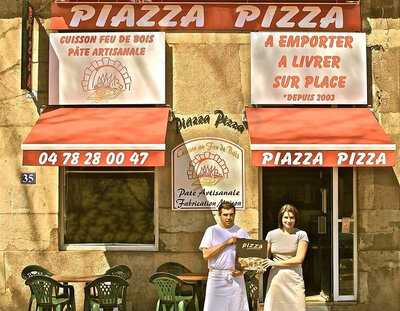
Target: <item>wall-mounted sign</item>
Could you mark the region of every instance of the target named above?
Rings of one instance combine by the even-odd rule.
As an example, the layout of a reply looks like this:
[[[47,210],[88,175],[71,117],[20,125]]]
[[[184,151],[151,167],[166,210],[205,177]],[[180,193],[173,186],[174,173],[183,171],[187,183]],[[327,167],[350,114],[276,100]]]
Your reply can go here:
[[[118,32],[84,33],[50,33],[49,105],[115,104],[165,104],[165,34],[161,32],[148,32],[136,33]]]
[[[260,32],[251,34],[251,103],[255,105],[275,105],[298,104],[333,105],[351,104],[356,105],[367,105],[366,38],[365,33],[308,33]]]
[[[245,200],[244,191],[244,153],[241,147],[229,141],[218,138],[197,138],[183,143],[172,150],[172,209],[177,210],[216,210],[221,201],[229,201],[233,203],[237,209],[243,209]]]
[[[176,129],[178,133],[186,129],[190,128],[194,126],[200,126],[210,124],[214,124],[215,128],[222,127],[227,127],[232,129],[242,134],[244,130],[247,129],[247,125],[244,121],[238,122],[231,119],[229,115],[225,113],[221,110],[215,110],[213,115],[208,114],[191,116],[179,117],[175,117]]]
[[[295,151],[273,150],[269,151],[253,150],[252,153],[252,164],[256,166],[279,167],[365,167],[394,166],[395,162],[395,153],[393,152],[383,150],[381,151],[368,150],[362,151],[340,151],[336,150],[312,151]]]
[[[110,151],[104,150],[97,150],[93,151],[87,150],[73,150],[69,151],[63,150],[53,150],[49,151],[35,150],[29,150],[29,152],[24,152],[24,156],[23,159],[24,165],[47,166],[74,166],[97,167],[120,167],[125,166],[129,167],[134,166],[142,166],[146,167],[151,166],[159,166],[164,164],[164,151],[152,150],[129,151],[125,150],[114,150]]]
[[[171,29],[186,30],[190,29],[219,30],[256,30],[261,31],[270,30],[324,31],[361,31],[361,25],[360,4],[314,4],[282,3],[278,4],[252,3],[168,3],[87,3],[83,4],[71,3],[58,3],[52,2],[52,15],[50,28],[55,30],[66,29],[127,29],[148,30],[160,29],[164,30]]]
[[[21,173],[20,178],[21,185],[22,184],[36,184],[36,174],[35,172],[32,172],[28,173]]]

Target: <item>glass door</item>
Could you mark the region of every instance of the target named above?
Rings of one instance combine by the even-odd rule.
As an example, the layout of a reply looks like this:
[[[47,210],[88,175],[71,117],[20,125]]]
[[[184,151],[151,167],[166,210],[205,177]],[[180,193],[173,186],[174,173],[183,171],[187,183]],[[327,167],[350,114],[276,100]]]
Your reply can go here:
[[[307,232],[310,242],[306,258],[303,264],[303,270],[307,300],[327,301],[332,299],[331,295],[332,291],[332,241],[332,168],[263,168],[262,174],[263,200],[263,212],[262,233],[264,238],[268,231],[278,227],[277,221],[277,217],[279,210],[284,203],[289,203],[297,207],[300,213],[300,217],[297,227]]]

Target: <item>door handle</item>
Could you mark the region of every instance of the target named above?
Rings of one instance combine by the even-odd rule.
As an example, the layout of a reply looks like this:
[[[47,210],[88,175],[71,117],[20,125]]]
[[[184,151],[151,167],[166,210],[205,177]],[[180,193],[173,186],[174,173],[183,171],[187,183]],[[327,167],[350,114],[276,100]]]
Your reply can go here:
[[[328,198],[327,193],[327,189],[325,188],[321,188],[320,191],[321,191],[322,203],[321,201],[322,205],[322,212],[323,214],[327,214],[327,210],[328,204],[327,200]]]
[[[318,234],[325,234],[327,233],[326,222],[326,216],[318,216]]]

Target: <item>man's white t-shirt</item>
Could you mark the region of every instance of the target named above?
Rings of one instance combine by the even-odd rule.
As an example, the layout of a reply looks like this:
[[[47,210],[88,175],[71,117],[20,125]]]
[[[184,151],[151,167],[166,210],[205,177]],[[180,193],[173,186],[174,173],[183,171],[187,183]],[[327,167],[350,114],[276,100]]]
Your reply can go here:
[[[232,237],[243,238],[248,238],[249,236],[247,232],[236,225],[235,225],[230,228],[226,229],[217,224],[212,226],[208,227],[205,232],[199,247],[200,250],[214,246],[222,243],[226,240]],[[236,249],[235,245],[230,245],[225,247],[223,251],[216,256],[208,260],[208,269],[225,270],[235,270],[235,261]]]

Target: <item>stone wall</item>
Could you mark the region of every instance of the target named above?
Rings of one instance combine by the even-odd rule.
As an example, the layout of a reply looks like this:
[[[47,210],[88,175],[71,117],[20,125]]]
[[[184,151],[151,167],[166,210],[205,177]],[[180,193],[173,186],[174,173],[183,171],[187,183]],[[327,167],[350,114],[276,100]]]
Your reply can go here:
[[[59,225],[58,168],[23,167],[20,145],[38,118],[37,108],[32,100],[20,87],[20,1],[4,0],[0,3],[0,168],[3,177],[0,181],[0,310],[25,310],[29,292],[19,275],[24,266],[35,263],[45,266],[54,272],[70,274],[98,274],[114,264],[128,264],[134,272],[128,294],[135,311],[149,311],[155,300],[154,290],[148,282],[148,277],[157,266],[166,261],[180,261],[194,271],[206,270],[197,247],[204,229],[215,221],[212,213],[202,212],[181,213],[171,211],[171,195],[170,186],[171,166],[170,151],[178,142],[196,137],[217,135],[237,143],[245,149],[246,159],[246,211],[238,214],[238,223],[250,231],[253,237],[258,237],[258,170],[250,165],[248,136],[245,131],[242,135],[228,128],[201,127],[188,129],[177,135],[173,122],[169,126],[168,131],[166,167],[156,169],[159,186],[160,252],[141,252],[59,251],[58,229]],[[166,35],[167,43],[167,102],[177,115],[213,113],[215,109],[222,109],[235,121],[241,121],[242,110],[250,98],[250,40],[248,34],[228,34],[170,33]],[[333,310],[398,310],[400,299],[397,291],[400,286],[400,191],[399,187],[400,165],[398,160],[395,172],[391,169],[358,169],[359,291],[359,304],[341,304],[333,306]],[[379,1],[369,0],[363,4],[364,27],[368,34],[368,41],[370,61],[371,93],[370,103],[382,125],[400,147],[400,101],[399,66],[400,22],[398,1]],[[35,55],[35,70],[39,72],[39,79],[34,82],[39,86],[39,105],[46,96],[47,59],[42,52]],[[46,27],[49,12],[49,0],[31,1]],[[19,181],[20,172],[37,172],[37,185],[21,185]],[[82,302],[82,285],[77,285],[78,307]],[[35,46],[45,52],[46,36]]]

